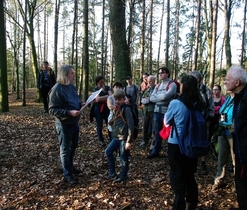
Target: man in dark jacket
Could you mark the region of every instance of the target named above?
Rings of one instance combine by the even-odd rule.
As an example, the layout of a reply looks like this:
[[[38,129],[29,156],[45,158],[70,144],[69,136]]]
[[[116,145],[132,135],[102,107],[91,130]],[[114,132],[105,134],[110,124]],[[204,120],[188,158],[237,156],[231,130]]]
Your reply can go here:
[[[238,202],[240,210],[247,210],[247,75],[244,69],[240,66],[236,66],[229,68],[226,78],[225,83],[227,91],[231,91],[235,93],[234,102],[233,114],[234,122],[234,131],[233,133],[234,149],[236,165],[235,168],[235,182],[237,197]],[[235,209],[234,207],[230,209]]]
[[[43,66],[39,73],[38,78],[38,88],[43,99],[44,108],[44,112],[47,113],[48,113],[48,94],[50,90],[56,82],[56,80],[54,72],[49,65],[50,64],[46,61],[44,61],[43,64]]]

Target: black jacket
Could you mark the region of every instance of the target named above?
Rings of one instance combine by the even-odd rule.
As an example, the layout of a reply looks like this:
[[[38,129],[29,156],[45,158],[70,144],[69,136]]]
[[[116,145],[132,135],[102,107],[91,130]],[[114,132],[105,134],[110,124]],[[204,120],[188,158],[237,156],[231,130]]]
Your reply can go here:
[[[234,131],[233,135],[234,141],[234,149],[236,157],[236,158],[240,160],[240,162],[247,162],[247,84],[240,92],[235,94],[234,101],[234,109],[233,113],[234,121]]]
[[[49,77],[49,81],[50,85],[49,83],[49,88],[52,88],[56,83],[56,78],[54,72],[50,67],[49,69],[48,69],[50,73],[48,74],[50,75]],[[42,68],[39,72],[37,85],[38,87],[38,89],[42,89],[43,87],[43,79],[44,77],[43,70]]]

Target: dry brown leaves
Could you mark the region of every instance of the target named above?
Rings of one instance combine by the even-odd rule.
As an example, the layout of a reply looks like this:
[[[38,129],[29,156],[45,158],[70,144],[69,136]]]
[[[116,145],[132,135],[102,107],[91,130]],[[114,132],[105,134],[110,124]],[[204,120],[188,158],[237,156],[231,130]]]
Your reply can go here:
[[[142,134],[140,133],[131,152],[131,158],[129,176],[130,177],[126,185],[120,184],[114,184],[106,178],[108,170],[107,160],[104,153],[104,149],[97,143],[97,136],[95,128],[95,122],[89,123],[88,110],[84,112],[80,122],[80,140],[75,159],[75,165],[84,171],[78,176],[79,184],[75,186],[70,186],[63,181],[59,156],[59,150],[56,132],[54,126],[54,121],[53,117],[43,113],[42,104],[35,102],[35,89],[29,89],[27,92],[27,107],[21,107],[22,100],[15,100],[15,95],[11,93],[9,97],[10,105],[10,112],[1,114],[0,117],[0,209],[115,209],[171,209],[174,196],[169,183],[169,169],[164,148],[162,152],[163,156],[152,160],[144,159],[148,153],[148,148],[140,148],[139,145],[142,139]],[[229,209],[230,206],[237,207],[235,192],[232,191],[234,183],[233,178],[228,173],[226,177],[227,187],[215,192],[211,191],[216,168],[216,159],[210,154],[207,161],[209,169],[209,174],[205,176],[196,176],[198,182],[199,192],[199,202],[198,209],[202,210],[211,209]],[[117,161],[118,170],[120,170],[120,162]],[[108,136],[106,130],[104,135]]]

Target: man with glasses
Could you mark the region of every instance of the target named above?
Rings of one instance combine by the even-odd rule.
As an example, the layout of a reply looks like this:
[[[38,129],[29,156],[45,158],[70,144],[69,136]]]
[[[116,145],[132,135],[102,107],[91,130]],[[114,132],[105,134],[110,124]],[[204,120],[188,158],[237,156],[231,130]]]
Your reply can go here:
[[[159,79],[161,80],[160,84],[156,85],[155,89],[152,94],[150,98],[151,102],[155,103],[154,114],[153,118],[154,122],[154,131],[155,135],[154,140],[152,152],[147,157],[147,159],[151,159],[159,156],[160,150],[161,152],[162,143],[162,139],[159,133],[162,129],[163,125],[163,119],[166,112],[168,108],[169,102],[173,99],[176,94],[177,90],[177,85],[173,82],[171,82],[169,69],[166,67],[162,67],[158,69],[159,75]]]

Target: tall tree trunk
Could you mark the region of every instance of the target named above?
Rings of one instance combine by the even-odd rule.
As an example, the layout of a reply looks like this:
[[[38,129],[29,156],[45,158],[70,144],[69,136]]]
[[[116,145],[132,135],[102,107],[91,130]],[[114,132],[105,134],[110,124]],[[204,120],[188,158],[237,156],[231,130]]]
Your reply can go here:
[[[110,11],[109,20],[111,31],[111,36],[113,47],[113,54],[115,65],[115,69],[116,75],[115,80],[120,82],[125,83],[125,78],[127,75],[131,75],[131,71],[130,56],[129,47],[126,42],[126,34],[125,25],[126,27],[125,18],[125,3],[124,1],[114,0],[110,0]]]
[[[133,59],[134,53],[133,43],[134,29],[134,18],[136,13],[135,10],[135,0],[128,0],[129,4],[129,11],[130,9],[129,16],[129,24],[127,28],[127,32],[128,36],[127,39],[127,43],[129,50],[129,54],[131,65],[130,63],[132,74],[135,78],[135,75],[133,75],[134,71],[134,57]]]
[[[0,73],[1,79],[0,84],[0,108],[1,112],[8,112],[9,110],[8,97],[8,93],[7,74],[7,67],[6,44],[6,30],[5,26],[4,7],[4,0],[0,0],[1,3],[0,8],[0,32],[1,30],[0,37]]]
[[[224,12],[225,26],[224,41],[225,45],[226,63],[226,69],[227,69],[232,65],[231,58],[232,57],[231,53],[230,36],[230,24],[231,16],[232,4],[232,0],[225,0],[224,7]]]
[[[169,42],[170,36],[170,32],[169,34],[170,30],[170,0],[167,0],[167,16],[166,23],[167,21],[166,28],[166,49],[165,64],[167,68],[169,64],[169,48],[170,44]]]
[[[47,41],[48,37],[47,39],[48,35],[47,30],[48,26],[47,19],[47,12],[46,7],[47,7],[45,4],[44,13],[44,35],[43,39],[44,39],[43,56],[43,61],[45,61],[49,58],[47,58],[48,50],[47,51],[48,47],[48,39]]]
[[[246,39],[245,35],[246,33],[246,16],[247,4],[247,0],[245,0],[244,3],[244,13],[243,24],[242,37],[241,52],[241,56],[240,65],[247,67],[246,66],[246,51],[245,47]]]
[[[153,52],[152,47],[152,42],[153,26],[153,2],[154,4],[153,0],[151,0],[150,3],[150,18],[149,33],[149,58],[148,71],[149,69],[150,74],[152,74],[152,61],[153,63],[152,59],[153,61],[152,56]]]
[[[103,0],[102,11],[102,25],[101,40],[101,75],[103,75],[104,77],[105,73],[104,58],[104,49],[105,45],[104,47],[105,33],[105,29],[104,31],[105,27],[105,0]]]
[[[58,42],[58,30],[59,20],[60,4],[60,0],[56,0],[55,3],[55,14],[54,21],[55,19],[54,26],[54,69],[56,75],[57,73],[57,58]]]
[[[179,58],[178,54],[179,50],[179,23],[180,7],[180,1],[178,0],[176,0],[176,17],[175,34],[174,44],[173,57],[173,78],[176,79],[177,79],[178,69]]]
[[[129,4],[130,13],[129,16],[129,20],[128,35],[128,39],[127,44],[130,49],[130,47],[132,42],[133,32],[134,25],[133,18],[135,11],[135,0],[128,0]]]
[[[142,0],[142,20],[141,31],[140,48],[141,48],[140,51],[141,51],[140,54],[140,78],[142,78],[142,74],[144,73],[144,62],[145,46],[145,39],[146,23],[146,0]]]
[[[26,40],[27,24],[27,1],[29,0],[25,0],[25,12],[24,25],[23,29],[24,27],[23,43],[23,83],[22,100],[22,106],[26,106],[26,84],[25,86],[26,82],[26,63],[25,65],[26,61]],[[31,34],[31,31],[30,32]]]
[[[212,89],[214,84],[215,72],[215,68],[216,60],[215,62],[216,54],[216,49],[217,33],[217,25],[218,9],[218,0],[215,0],[214,3],[213,25],[212,36],[212,49],[211,60],[210,71],[209,88]]]
[[[195,44],[194,59],[194,63],[193,70],[196,70],[197,69],[198,55],[199,42],[200,32],[200,25],[201,9],[201,0],[198,0],[198,5],[197,9],[198,9],[196,21],[196,37]]]
[[[78,1],[76,0],[74,0],[74,13],[73,26],[72,37],[71,56],[71,60],[70,62],[73,66],[74,64],[74,57],[75,49],[74,51],[75,45],[75,41],[76,37],[75,39],[78,23]]]
[[[157,63],[157,64],[156,68],[157,70],[160,65],[160,56],[161,42],[162,38],[163,24],[164,12],[165,4],[165,0],[163,0],[162,4],[161,17],[160,27],[159,34],[159,39],[158,48]],[[158,72],[157,73],[158,75]]]
[[[83,9],[84,13],[83,20],[83,83],[84,81],[83,86],[84,84],[83,88],[84,92],[83,97],[84,102],[88,97],[88,89],[89,71],[89,59],[88,42],[88,0],[84,0],[83,3],[84,8]]]
[[[208,45],[207,50],[208,48],[208,57],[209,61],[208,59],[209,69],[211,64],[212,44],[212,32],[213,16],[213,5],[212,0],[209,0],[209,8],[208,10],[207,4],[207,0],[204,0],[204,16],[206,28],[207,43]],[[209,16],[207,12],[207,11],[209,10]]]

